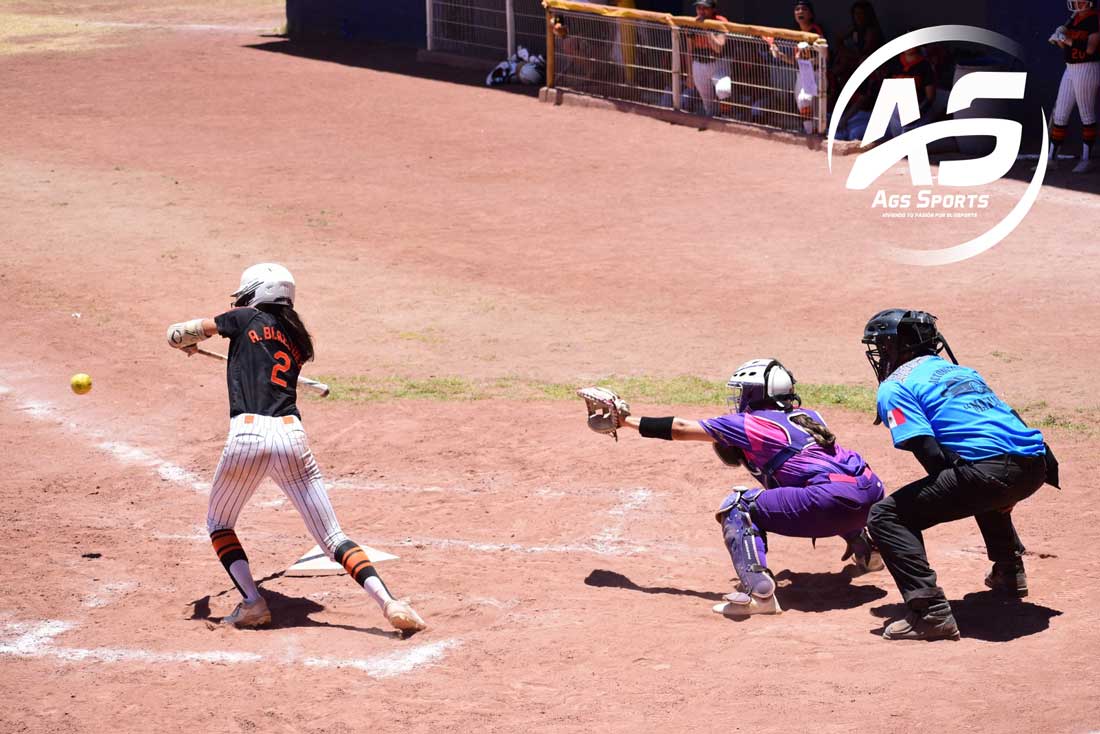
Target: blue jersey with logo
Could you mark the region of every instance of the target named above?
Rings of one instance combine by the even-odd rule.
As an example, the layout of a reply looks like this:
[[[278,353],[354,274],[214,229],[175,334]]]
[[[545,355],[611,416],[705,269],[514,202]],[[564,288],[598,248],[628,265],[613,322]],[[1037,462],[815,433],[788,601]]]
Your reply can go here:
[[[878,415],[889,428],[895,446],[916,436],[932,436],[942,445],[970,462],[1005,454],[1032,456],[1045,453],[1041,431],[1027,427],[989,387],[975,370],[954,364],[939,357],[923,356],[904,364],[880,385],[877,398]]]

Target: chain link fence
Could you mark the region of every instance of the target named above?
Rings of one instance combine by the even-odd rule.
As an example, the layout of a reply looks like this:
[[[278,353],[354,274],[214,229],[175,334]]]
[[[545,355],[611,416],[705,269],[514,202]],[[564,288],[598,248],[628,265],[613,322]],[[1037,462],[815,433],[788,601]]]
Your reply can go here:
[[[545,12],[541,0],[427,0],[427,47],[432,51],[497,61],[513,54],[519,45],[525,46],[531,53],[545,54],[546,40]]]

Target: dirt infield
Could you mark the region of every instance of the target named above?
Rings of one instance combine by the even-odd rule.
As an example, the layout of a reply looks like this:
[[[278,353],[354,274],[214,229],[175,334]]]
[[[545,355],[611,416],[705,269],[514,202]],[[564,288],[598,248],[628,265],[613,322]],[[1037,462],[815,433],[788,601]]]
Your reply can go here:
[[[455,73],[406,65],[407,53],[381,47],[325,53],[265,35],[282,23],[281,8],[249,2],[203,5],[9,3],[22,28],[0,34],[0,283],[7,347],[0,356],[0,429],[7,438],[0,551],[6,560],[0,619],[0,731],[437,731],[997,731],[1100,731],[1100,602],[1095,461],[1096,259],[1087,239],[1100,199],[1048,188],[1018,232],[986,255],[940,270],[898,267],[882,247],[963,236],[981,223],[897,223],[870,217],[866,201],[848,193],[817,151],[664,125],[639,117],[540,104],[527,96],[461,84]],[[379,569],[394,591],[412,597],[432,628],[405,641],[395,638],[367,596],[343,578],[287,578],[278,574],[312,543],[291,505],[265,483],[237,528],[276,616],[273,628],[250,633],[210,628],[236,601],[204,533],[205,493],[226,432],[224,376],[215,361],[183,358],[162,343],[167,323],[219,311],[246,264],[284,261],[298,277],[300,309],[319,346],[310,374],[342,379],[518,379],[576,384],[607,375],[723,378],[741,359],[775,353],[808,383],[871,384],[858,338],[869,314],[910,303],[938,314],[959,358],[983,371],[1000,394],[1043,423],[1063,462],[1064,492],[1045,489],[1015,512],[1029,554],[1030,598],[1006,607],[982,591],[987,564],[976,527],[964,521],[928,532],[931,553],[965,636],[959,643],[887,644],[878,635],[901,601],[886,573],[856,576],[840,563],[841,541],[771,538],[786,614],[736,623],[709,612],[732,581],[713,510],[729,486],[748,477],[719,467],[708,449],[625,438],[615,446],[584,429],[579,403],[550,400],[303,400],[303,416],[343,525],[354,539],[401,555]],[[895,487],[918,473],[865,413],[825,410],[835,431]],[[709,408],[636,404],[645,413],[707,416]],[[77,370],[93,375],[92,393],[75,397],[66,380]],[[995,211],[1024,187],[1004,180]]]

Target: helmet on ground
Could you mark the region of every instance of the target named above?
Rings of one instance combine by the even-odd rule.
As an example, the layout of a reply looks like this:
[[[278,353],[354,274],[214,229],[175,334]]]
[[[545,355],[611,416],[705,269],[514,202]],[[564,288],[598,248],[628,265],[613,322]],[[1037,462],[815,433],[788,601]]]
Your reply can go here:
[[[1086,11],[1094,7],[1094,0],[1067,0],[1067,6],[1070,11],[1075,13]]]
[[[862,343],[866,345],[866,355],[880,383],[904,363],[919,356],[936,355],[945,350],[953,362],[958,363],[945,338],[938,330],[936,316],[923,311],[900,309],[888,309],[878,313],[870,319],[865,328]]]
[[[727,383],[731,391],[727,401],[731,409],[740,412],[763,409],[792,410],[801,403],[799,396],[794,392],[795,378],[777,359],[754,359],[738,367]]]
[[[231,295],[236,307],[246,307],[264,303],[281,304],[293,306],[295,297],[295,281],[291,273],[283,266],[272,263],[261,263],[249,267],[242,273],[239,289]]]

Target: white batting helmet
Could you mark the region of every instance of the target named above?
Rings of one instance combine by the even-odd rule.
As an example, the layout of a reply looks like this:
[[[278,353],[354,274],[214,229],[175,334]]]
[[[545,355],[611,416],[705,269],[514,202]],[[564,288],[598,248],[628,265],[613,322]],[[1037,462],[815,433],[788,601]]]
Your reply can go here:
[[[239,289],[231,295],[237,307],[253,306],[264,303],[282,304],[293,306],[295,297],[295,281],[291,273],[283,266],[273,263],[261,263],[249,267],[242,273]]]
[[[1094,5],[1094,0],[1067,0],[1067,6],[1070,11],[1076,13],[1085,11],[1092,8]]]

